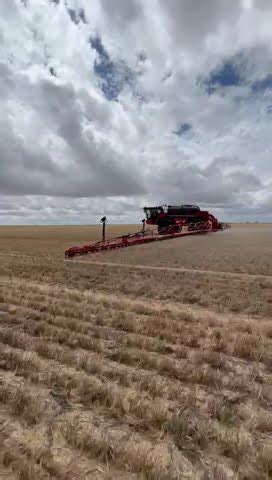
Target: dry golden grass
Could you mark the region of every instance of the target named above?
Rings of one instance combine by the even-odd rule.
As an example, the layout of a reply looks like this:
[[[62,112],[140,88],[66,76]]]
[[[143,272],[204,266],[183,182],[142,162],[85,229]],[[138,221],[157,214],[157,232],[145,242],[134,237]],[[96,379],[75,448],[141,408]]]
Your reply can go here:
[[[86,227],[0,227],[0,343],[0,478],[28,480],[38,479],[122,479],[267,480],[272,477],[272,352],[271,295],[272,279],[239,275],[233,276],[207,272],[135,269],[132,264],[183,266],[198,269],[270,274],[267,250],[272,228],[260,226],[236,226],[231,233],[175,241],[95,257],[97,261],[114,261],[131,265],[126,267],[94,264],[87,260],[82,263],[63,261],[63,249],[75,243],[80,243],[98,236],[98,229]],[[116,227],[113,234],[125,232],[128,227]],[[249,261],[255,252],[255,263]]]
[[[79,245],[93,241],[101,240],[101,226],[83,226],[0,226],[0,252],[35,256],[39,255],[43,257],[52,258],[62,258],[64,254],[65,249],[75,245]],[[122,235],[123,233],[139,231],[141,227],[137,225],[109,225],[107,228],[107,234],[110,236]]]

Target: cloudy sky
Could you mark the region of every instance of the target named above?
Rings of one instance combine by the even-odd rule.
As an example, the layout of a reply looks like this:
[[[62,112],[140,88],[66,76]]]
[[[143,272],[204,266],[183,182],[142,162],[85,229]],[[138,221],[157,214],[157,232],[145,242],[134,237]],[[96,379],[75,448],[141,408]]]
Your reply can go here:
[[[145,204],[178,203],[197,203],[215,213],[223,220],[272,220],[272,0],[6,0],[0,1],[0,223],[93,223],[106,213],[111,222],[133,222],[142,220],[141,208]]]

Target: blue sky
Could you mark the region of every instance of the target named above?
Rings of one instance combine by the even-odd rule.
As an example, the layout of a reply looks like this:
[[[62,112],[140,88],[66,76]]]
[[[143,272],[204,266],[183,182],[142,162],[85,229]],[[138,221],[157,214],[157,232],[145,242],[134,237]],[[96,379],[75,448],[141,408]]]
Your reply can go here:
[[[239,86],[243,81],[238,67],[235,63],[228,60],[221,64],[214,70],[209,74],[205,81],[205,85],[209,94],[213,93],[220,88],[235,87]]]
[[[184,122],[185,123],[180,123],[177,128],[173,133],[177,135],[177,136],[181,136],[185,134],[187,132],[191,130],[192,126],[188,123]]]
[[[90,37],[90,46],[96,51],[97,55],[93,68],[94,72],[98,79],[98,83],[107,100],[118,100],[119,95],[125,86],[128,87],[133,83],[133,73],[129,67],[122,60],[114,61],[112,60],[103,45],[100,37]]]

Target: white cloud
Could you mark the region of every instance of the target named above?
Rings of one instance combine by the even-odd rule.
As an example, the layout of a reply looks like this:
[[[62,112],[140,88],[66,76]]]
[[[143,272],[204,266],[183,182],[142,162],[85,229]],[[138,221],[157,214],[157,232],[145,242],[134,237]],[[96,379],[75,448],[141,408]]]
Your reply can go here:
[[[118,0],[111,2],[100,0],[8,0],[0,3],[0,148],[0,222],[81,222],[95,220],[105,213],[117,222],[141,219],[140,207],[145,203],[174,201],[199,203],[227,218],[272,218],[269,207],[272,178],[271,150],[272,80],[271,32],[272,8],[270,2],[263,1],[175,0],[168,2],[161,0]]]

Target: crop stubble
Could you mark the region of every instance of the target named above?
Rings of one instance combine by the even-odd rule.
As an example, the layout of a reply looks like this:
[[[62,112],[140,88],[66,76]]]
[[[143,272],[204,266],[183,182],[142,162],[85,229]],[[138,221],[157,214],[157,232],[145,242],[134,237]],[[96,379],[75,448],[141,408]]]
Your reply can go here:
[[[0,478],[43,479],[118,479],[138,478],[159,479],[267,479],[272,477],[271,409],[272,399],[272,347],[270,258],[266,256],[267,234],[271,240],[272,227],[240,227],[221,234],[169,242],[141,248],[137,247],[113,254],[96,256],[96,260],[132,264],[143,264],[250,273],[253,277],[208,274],[186,271],[146,270],[129,267],[70,262],[64,262],[62,256],[64,247],[88,239],[88,227],[22,228],[0,230],[0,346]],[[267,278],[258,278],[253,275],[266,274]],[[234,245],[230,264],[230,245]],[[4,256],[6,252],[18,256]],[[245,239],[248,238],[248,254]]]

